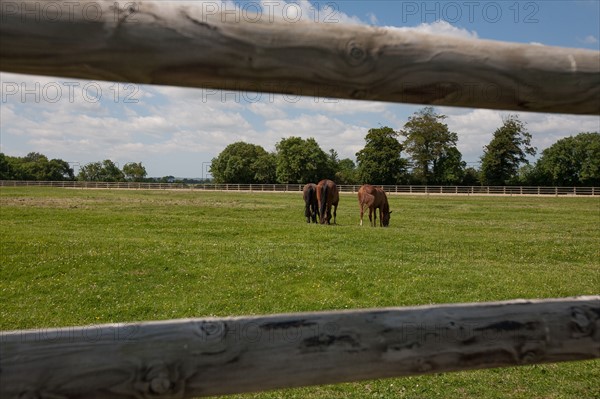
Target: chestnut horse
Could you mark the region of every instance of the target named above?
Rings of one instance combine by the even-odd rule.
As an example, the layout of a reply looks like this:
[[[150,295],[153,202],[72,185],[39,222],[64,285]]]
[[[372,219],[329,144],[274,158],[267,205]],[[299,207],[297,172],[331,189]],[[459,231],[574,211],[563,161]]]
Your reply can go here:
[[[339,195],[336,183],[328,179],[324,179],[319,182],[316,189],[319,209],[319,220],[320,224],[330,224],[332,215],[331,212],[331,207],[334,206],[333,214],[334,224],[336,224],[336,212],[339,201]]]
[[[383,188],[365,184],[358,189],[358,198],[360,209],[360,224],[362,227],[363,221],[364,208],[369,207],[369,215],[370,225],[374,227],[376,226],[376,222],[377,216],[376,212],[379,207],[380,214],[380,226],[387,227],[389,224],[391,211],[389,209],[388,200]],[[372,219],[372,215],[374,215],[374,220]]]
[[[313,223],[317,223],[316,219],[318,211],[317,190],[317,185],[313,183],[309,183],[304,186],[303,191],[303,196],[305,204],[305,215],[307,223],[311,223],[311,219]]]

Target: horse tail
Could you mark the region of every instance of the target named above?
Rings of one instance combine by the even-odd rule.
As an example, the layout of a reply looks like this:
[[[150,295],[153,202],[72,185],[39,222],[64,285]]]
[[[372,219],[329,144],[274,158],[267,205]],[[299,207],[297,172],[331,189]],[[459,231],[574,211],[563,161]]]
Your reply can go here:
[[[305,187],[303,193],[303,198],[305,202],[305,217],[310,217],[310,206],[312,199],[312,191],[310,187]]]
[[[309,209],[308,211],[313,222],[316,223],[318,202],[317,193],[317,186],[313,184],[310,189],[310,194]]]
[[[311,214],[310,209],[310,204],[309,200],[305,198],[305,216],[306,218],[310,218]]]
[[[326,213],[326,208],[328,197],[327,198],[328,192],[328,185],[326,181],[322,186],[321,189],[321,200],[319,212],[320,219],[321,223],[325,223]]]

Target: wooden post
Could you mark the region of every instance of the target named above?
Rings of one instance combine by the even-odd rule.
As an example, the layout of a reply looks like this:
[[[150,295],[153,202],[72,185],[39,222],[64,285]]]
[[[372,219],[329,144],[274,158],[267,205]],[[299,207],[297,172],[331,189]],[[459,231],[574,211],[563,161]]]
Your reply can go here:
[[[1,398],[44,397],[60,398],[187,397],[218,395],[298,386],[482,368],[600,358],[600,296],[573,298],[427,306],[215,319],[196,319],[143,323],[102,325],[85,327],[4,332],[0,334],[2,382],[0,392]]]
[[[596,103],[600,93],[600,58],[598,51],[450,37],[389,28],[331,23],[302,22],[290,23],[281,18],[239,12],[238,18],[219,12],[209,12],[200,4],[192,2],[123,2],[105,1],[53,2],[52,15],[46,15],[40,1],[25,0],[17,2],[3,1],[0,11],[0,71],[138,83],[208,88],[202,95],[220,95],[212,89],[279,93],[310,96],[513,110],[598,115],[600,111]]]

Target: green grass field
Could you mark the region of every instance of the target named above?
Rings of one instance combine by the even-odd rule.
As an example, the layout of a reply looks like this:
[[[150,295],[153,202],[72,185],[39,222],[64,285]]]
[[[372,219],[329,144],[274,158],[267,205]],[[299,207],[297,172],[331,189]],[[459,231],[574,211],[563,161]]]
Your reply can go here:
[[[5,330],[194,317],[263,314],[340,309],[574,296],[600,293],[600,198],[390,196],[392,219],[388,229],[358,227],[359,209],[355,195],[341,195],[337,226],[306,225],[300,193],[222,193],[179,191],[121,191],[33,188],[1,188],[0,193],[0,329]],[[435,375],[276,391],[239,397],[252,398],[600,398],[600,360]]]

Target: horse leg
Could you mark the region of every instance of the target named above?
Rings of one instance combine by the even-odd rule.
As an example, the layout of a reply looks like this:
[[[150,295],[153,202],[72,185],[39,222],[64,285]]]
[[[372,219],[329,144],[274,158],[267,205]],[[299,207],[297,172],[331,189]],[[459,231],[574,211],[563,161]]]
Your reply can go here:
[[[336,222],[336,217],[337,205],[333,205],[334,210],[333,211],[334,224],[338,224]]]
[[[373,225],[371,226],[376,227],[377,219],[377,208],[375,208],[373,210],[373,214],[374,218]]]
[[[373,210],[370,206],[369,208],[369,216],[370,226],[374,225],[373,224],[372,217]]]
[[[363,204],[360,204],[360,226],[364,225],[363,224],[364,207]]]
[[[379,208],[380,223],[380,227],[383,227],[382,220],[382,214],[383,216],[382,208]]]

